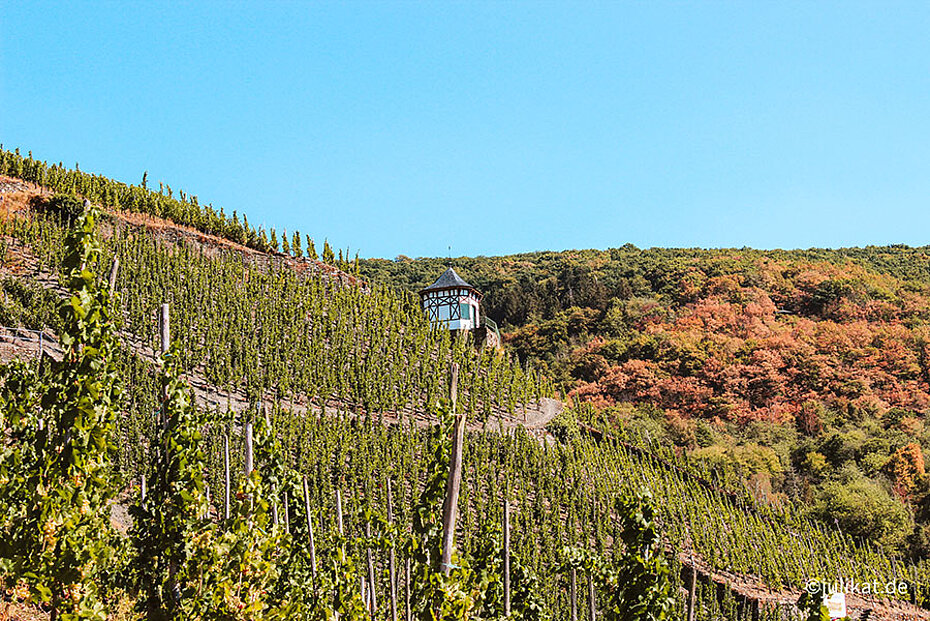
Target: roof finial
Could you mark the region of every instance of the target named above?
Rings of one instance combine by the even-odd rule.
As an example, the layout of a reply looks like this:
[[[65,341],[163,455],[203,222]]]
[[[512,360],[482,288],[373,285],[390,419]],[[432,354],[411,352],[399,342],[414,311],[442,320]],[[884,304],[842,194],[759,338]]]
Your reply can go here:
[[[447,266],[451,268],[452,267],[451,250],[451,245],[452,244],[448,245],[448,262]]]

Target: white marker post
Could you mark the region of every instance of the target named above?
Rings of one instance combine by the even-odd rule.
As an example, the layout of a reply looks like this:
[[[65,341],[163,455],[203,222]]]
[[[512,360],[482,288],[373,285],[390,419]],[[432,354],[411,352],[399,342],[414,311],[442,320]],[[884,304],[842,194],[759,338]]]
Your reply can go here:
[[[824,598],[824,605],[827,607],[829,615],[831,619],[841,619],[846,617],[847,613],[845,593],[841,592],[835,592]]]

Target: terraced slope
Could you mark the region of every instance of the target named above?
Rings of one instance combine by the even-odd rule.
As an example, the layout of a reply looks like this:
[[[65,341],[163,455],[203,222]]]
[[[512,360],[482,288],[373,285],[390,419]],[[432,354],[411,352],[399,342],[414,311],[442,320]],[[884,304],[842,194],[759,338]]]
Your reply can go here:
[[[378,288],[367,289],[291,269],[276,260],[252,262],[236,248],[204,248],[195,240],[154,235],[113,214],[108,224],[107,256],[121,258],[117,281],[120,333],[127,350],[120,366],[129,386],[121,432],[125,449],[121,464],[130,478],[142,471],[150,458],[145,441],[152,436],[157,398],[150,361],[155,341],[155,309],[166,299],[174,310],[173,337],[198,388],[223,409],[225,398],[254,408],[269,403],[279,441],[291,466],[310,477],[313,506],[330,508],[336,490],[343,490],[349,515],[365,508],[385,512],[382,482],[390,476],[400,494],[394,507],[399,519],[409,518],[430,446],[428,437],[417,425],[445,391],[448,369],[453,360],[462,366],[460,402],[471,420],[493,427],[499,419],[520,423],[522,404],[541,398],[547,390],[545,382],[494,352],[475,353],[469,344],[450,342],[447,333],[430,331],[414,301]],[[566,615],[565,573],[560,570],[560,548],[573,543],[617,555],[617,526],[612,517],[613,500],[626,491],[646,486],[655,495],[669,549],[678,552],[676,580],[684,564],[695,566],[710,580],[727,580],[735,592],[783,604],[808,577],[835,578],[865,571],[883,581],[905,575],[925,586],[930,570],[926,563],[910,567],[849,537],[787,513],[779,514],[746,504],[714,490],[649,455],[609,441],[569,435],[560,443],[542,443],[518,430],[516,434],[470,434],[466,446],[466,479],[461,503],[462,531],[473,542],[498,517],[505,492],[514,507],[514,549],[539,575],[547,603],[555,616]],[[53,289],[63,232],[55,218],[9,214],[4,226],[11,274]],[[225,425],[205,433],[205,450],[211,458],[211,488],[220,489],[220,444]],[[746,618],[746,612],[710,590],[703,598],[708,617],[718,609],[724,618]],[[878,601],[864,601],[858,611],[921,618],[924,613],[901,604],[882,607]],[[378,417],[392,417],[404,425],[380,426]],[[768,610],[765,618],[780,618],[782,610]],[[363,523],[354,520],[347,528],[358,532]],[[331,519],[320,526],[325,532],[335,527]],[[915,596],[922,602],[928,593],[921,589]],[[327,410],[334,416],[306,416]]]

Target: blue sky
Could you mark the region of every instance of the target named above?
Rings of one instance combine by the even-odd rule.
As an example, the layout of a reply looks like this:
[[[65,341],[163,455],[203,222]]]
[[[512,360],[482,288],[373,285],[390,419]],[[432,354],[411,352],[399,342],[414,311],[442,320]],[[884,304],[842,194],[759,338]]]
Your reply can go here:
[[[0,143],[136,184],[143,173],[266,226],[303,232],[366,256],[437,256],[499,254],[534,250],[620,246],[798,247],[930,242],[930,3],[829,2],[473,2],[53,3],[0,1]]]

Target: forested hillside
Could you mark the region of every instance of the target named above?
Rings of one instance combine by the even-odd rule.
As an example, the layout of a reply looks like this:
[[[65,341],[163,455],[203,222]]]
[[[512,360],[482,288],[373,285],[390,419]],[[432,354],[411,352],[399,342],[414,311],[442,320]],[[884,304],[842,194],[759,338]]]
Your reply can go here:
[[[583,422],[635,430],[710,466],[737,473],[766,502],[796,501],[813,506],[811,513],[848,530],[922,556],[928,552],[927,521],[930,514],[923,454],[930,440],[925,423],[930,397],[930,248],[890,247],[764,251],[748,249],[640,249],[627,245],[619,248],[453,259],[457,271],[485,293],[483,309],[503,327],[506,343],[561,384],[576,405],[588,404],[592,409],[575,411]],[[375,282],[394,282],[415,291],[448,260],[398,258],[394,260],[365,260],[360,267],[363,276]]]

